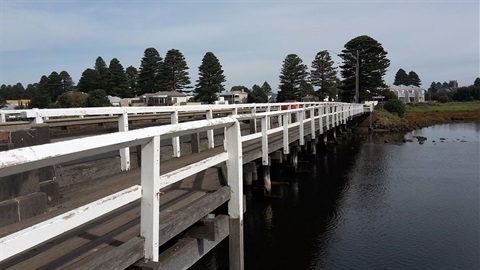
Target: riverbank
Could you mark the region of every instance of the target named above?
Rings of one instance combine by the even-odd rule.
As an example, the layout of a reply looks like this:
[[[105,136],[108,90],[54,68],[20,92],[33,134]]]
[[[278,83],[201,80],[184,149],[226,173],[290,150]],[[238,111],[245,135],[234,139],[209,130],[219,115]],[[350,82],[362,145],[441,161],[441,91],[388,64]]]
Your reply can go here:
[[[372,126],[374,131],[390,131],[394,132],[415,130],[424,127],[440,124],[467,121],[480,121],[480,102],[453,102],[444,104],[438,103],[426,104],[408,105],[406,115],[402,118],[388,112],[381,108],[375,108]]]

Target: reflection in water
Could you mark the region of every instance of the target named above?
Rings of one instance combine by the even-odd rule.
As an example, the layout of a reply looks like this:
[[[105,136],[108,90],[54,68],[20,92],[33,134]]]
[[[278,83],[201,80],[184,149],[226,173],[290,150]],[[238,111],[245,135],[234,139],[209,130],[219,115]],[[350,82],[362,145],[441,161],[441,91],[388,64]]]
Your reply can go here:
[[[244,224],[245,232],[245,269],[480,269],[480,182],[480,153],[479,124],[454,124],[432,127],[404,135],[387,137],[369,136],[362,141],[341,141],[322,150],[313,166],[317,167],[314,174],[287,175],[278,170],[271,180],[289,182],[290,186],[283,186],[284,196],[279,199],[265,199],[255,195],[249,202]],[[221,246],[196,265],[193,269],[228,269],[228,242],[224,241]],[[415,139],[412,143],[404,140],[416,136],[427,137],[426,141],[420,146]]]

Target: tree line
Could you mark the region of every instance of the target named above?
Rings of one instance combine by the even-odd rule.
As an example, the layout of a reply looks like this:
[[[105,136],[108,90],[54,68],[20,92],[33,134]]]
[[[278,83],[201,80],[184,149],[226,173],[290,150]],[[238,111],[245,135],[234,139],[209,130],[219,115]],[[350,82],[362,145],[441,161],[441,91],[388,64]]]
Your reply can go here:
[[[83,71],[76,86],[67,71],[58,72],[54,71],[48,76],[43,75],[37,83],[29,84],[25,89],[21,83],[0,86],[0,104],[7,99],[31,99],[30,107],[42,108],[55,107],[109,106],[108,95],[126,98],[162,91],[175,91],[193,94],[194,100],[206,103],[213,103],[217,98],[218,93],[224,91],[226,79],[219,60],[211,51],[205,54],[198,69],[198,78],[193,86],[189,76],[189,68],[183,54],[177,49],[168,50],[163,59],[155,48],[147,48],[144,52],[139,68],[130,66],[125,69],[117,58],[113,58],[108,64],[99,56],[95,61],[93,68],[88,68]],[[367,35],[363,35],[354,38],[346,43],[339,56],[343,63],[338,67],[342,80],[338,76],[338,72],[331,57],[329,50],[322,50],[317,53],[312,61],[310,71],[297,54],[289,54],[283,61],[279,76],[278,95],[276,100],[280,102],[293,99],[301,101],[305,96],[318,100],[340,100],[346,102],[353,102],[356,94],[355,88],[358,80],[359,101],[368,100],[377,95],[392,96],[383,78],[390,64],[387,54],[381,43]],[[249,93],[248,102],[266,102],[273,89],[266,81],[260,86],[256,84],[250,88],[240,85],[231,87],[230,91],[244,91]],[[422,85],[419,76],[412,70],[407,74],[402,68],[395,75],[394,85]],[[470,95],[476,99],[474,94]]]

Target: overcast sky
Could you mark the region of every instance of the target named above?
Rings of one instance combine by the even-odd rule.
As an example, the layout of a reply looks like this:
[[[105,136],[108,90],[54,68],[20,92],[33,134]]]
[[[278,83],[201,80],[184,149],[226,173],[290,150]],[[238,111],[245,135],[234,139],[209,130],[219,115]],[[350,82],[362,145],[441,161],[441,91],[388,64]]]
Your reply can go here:
[[[125,68],[131,65],[138,68],[145,49],[149,47],[155,47],[163,58],[171,48],[180,50],[185,55],[193,85],[198,76],[198,68],[206,52],[213,52],[222,64],[226,80],[226,90],[236,85],[252,86],[267,81],[276,92],[279,82],[279,75],[283,61],[288,54],[297,54],[309,68],[316,54],[323,49],[340,53],[348,41],[360,35],[367,35],[375,39],[383,45],[391,64],[384,79],[387,84],[392,84],[396,72],[401,68],[408,72],[412,70],[418,74],[424,88],[428,88],[431,82],[457,80],[460,86],[471,85],[480,72],[479,45],[479,0],[454,0],[450,1],[428,0],[405,0],[401,1],[387,0],[356,1],[352,0],[324,1],[320,0],[300,1],[192,1],[118,1],[58,0],[18,1],[0,0],[0,84],[15,84],[20,81],[24,86],[39,81],[41,76],[66,69],[76,84],[85,68],[93,68],[96,57],[101,56],[108,65],[112,58],[117,58]],[[337,66],[342,60],[332,54],[333,59]]]

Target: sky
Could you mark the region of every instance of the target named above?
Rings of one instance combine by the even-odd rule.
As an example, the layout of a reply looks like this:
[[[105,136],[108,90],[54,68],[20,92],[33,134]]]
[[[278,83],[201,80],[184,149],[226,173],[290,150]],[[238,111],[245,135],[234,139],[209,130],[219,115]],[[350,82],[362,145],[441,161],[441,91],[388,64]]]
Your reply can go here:
[[[429,0],[341,0],[335,1],[309,0],[301,1],[258,0],[252,1],[205,0],[173,1],[147,0],[134,1],[54,0],[0,0],[0,85],[21,83],[25,86],[39,81],[42,75],[48,75],[53,71],[67,71],[77,84],[84,69],[93,68],[96,57],[101,56],[108,65],[112,58],[117,58],[125,69],[131,65],[138,69],[145,50],[153,46],[163,58],[168,50],[177,49],[185,55],[193,85],[198,78],[198,68],[206,52],[214,53],[222,65],[226,79],[225,88],[229,90],[232,86],[241,85],[251,88],[255,84],[262,85],[266,80],[275,92],[279,89],[279,76],[283,61],[289,53],[298,55],[309,68],[316,54],[323,50],[329,50],[337,67],[343,61],[334,53],[340,53],[348,41],[358,36],[367,35],[381,43],[391,63],[384,78],[386,84],[392,85],[397,71],[401,68],[408,72],[413,70],[421,79],[423,88],[427,89],[432,82],[458,81],[459,86],[470,86],[480,74],[479,16],[480,9],[478,0],[455,0],[451,1]]]

